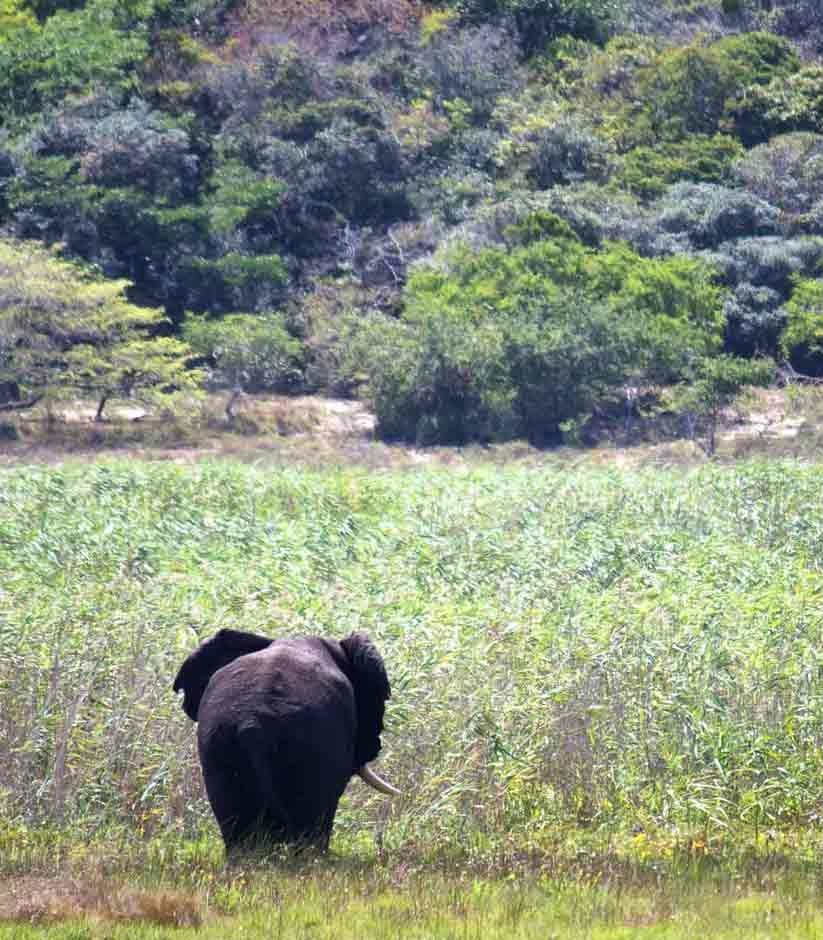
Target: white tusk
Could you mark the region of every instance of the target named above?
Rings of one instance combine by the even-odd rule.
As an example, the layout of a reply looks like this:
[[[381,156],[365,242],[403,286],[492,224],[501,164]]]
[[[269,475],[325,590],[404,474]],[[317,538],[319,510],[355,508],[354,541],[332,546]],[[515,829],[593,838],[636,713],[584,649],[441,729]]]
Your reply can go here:
[[[364,781],[378,791],[390,796],[401,796],[401,791],[385,781],[365,763],[357,772]]]

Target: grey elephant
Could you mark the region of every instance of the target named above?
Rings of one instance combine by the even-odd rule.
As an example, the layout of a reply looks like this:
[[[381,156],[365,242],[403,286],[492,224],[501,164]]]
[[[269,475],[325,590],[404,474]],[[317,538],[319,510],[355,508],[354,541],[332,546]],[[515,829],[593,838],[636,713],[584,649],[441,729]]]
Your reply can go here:
[[[381,748],[385,702],[390,696],[390,685],[382,658],[367,634],[356,632],[338,642],[314,636],[273,639],[224,628],[202,643],[183,663],[173,684],[175,692],[183,691],[182,707],[197,724],[198,749],[208,798],[217,821],[229,856],[260,845],[312,845],[324,851],[328,846],[339,800],[354,773],[388,796],[400,793],[368,767]]]

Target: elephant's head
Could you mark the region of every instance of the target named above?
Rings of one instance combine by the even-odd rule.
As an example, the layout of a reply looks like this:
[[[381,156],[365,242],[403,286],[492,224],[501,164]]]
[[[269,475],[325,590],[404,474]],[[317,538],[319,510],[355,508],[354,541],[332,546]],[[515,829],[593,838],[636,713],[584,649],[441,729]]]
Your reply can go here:
[[[274,642],[269,638],[250,633],[228,629],[221,629],[212,637],[202,643],[184,662],[177,675],[172,688],[176,692],[183,691],[183,708],[189,718],[196,722],[202,696],[212,676],[221,668],[241,656],[260,651]]]
[[[355,761],[358,772],[377,756],[381,746],[380,735],[383,729],[385,702],[391,695],[390,685],[385,667],[379,652],[366,634],[361,632],[355,632],[339,642],[348,659],[351,671],[351,679],[355,693],[357,713],[357,737],[355,743]]]

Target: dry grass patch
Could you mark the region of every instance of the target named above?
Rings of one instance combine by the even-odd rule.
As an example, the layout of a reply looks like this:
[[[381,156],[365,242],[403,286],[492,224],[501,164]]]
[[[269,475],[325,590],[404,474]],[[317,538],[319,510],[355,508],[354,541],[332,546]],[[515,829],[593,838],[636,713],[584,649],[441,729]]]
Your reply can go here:
[[[184,927],[199,927],[204,923],[203,904],[197,896],[177,890],[164,889],[150,890],[135,890],[122,887],[105,880],[66,878],[23,877],[6,884],[0,900],[0,923],[47,924],[63,921],[90,918],[113,923],[145,922],[161,926]]]

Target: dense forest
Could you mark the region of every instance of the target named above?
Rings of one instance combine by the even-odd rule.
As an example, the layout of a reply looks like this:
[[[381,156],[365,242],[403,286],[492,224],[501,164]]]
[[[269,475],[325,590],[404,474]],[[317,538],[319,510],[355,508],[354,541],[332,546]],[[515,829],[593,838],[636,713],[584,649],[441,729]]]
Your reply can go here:
[[[425,444],[526,438],[542,446],[582,432],[594,413],[618,413],[635,388],[661,408],[712,418],[746,384],[767,384],[781,363],[808,375],[823,375],[823,8],[822,0],[446,0],[435,6],[404,0],[0,0],[0,408],[12,409],[72,396],[95,399],[101,419],[110,398],[172,398],[199,390],[308,391],[362,397],[374,408],[380,435]]]

